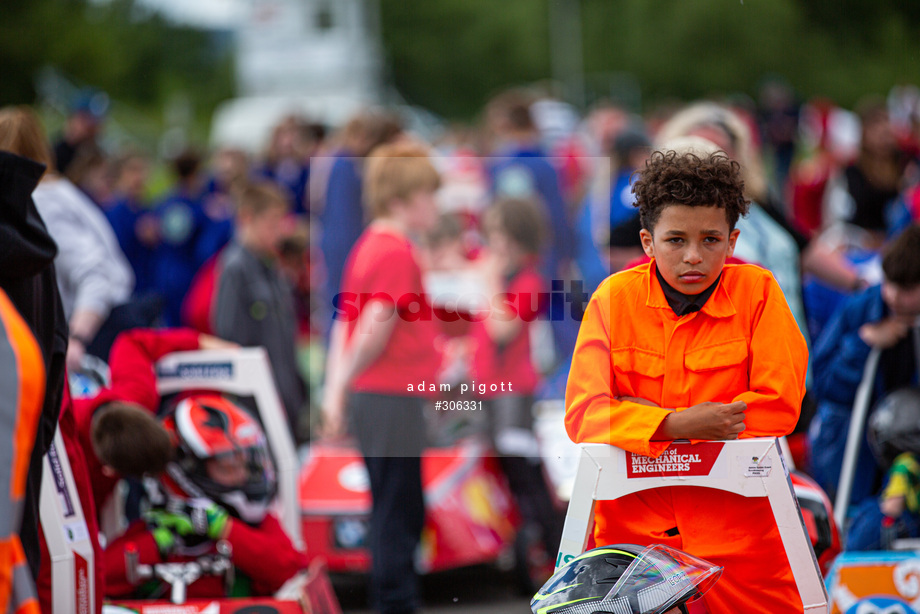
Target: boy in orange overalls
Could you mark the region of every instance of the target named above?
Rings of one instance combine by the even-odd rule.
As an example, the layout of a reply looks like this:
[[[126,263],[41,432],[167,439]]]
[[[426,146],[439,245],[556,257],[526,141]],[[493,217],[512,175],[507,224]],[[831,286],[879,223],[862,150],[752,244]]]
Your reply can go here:
[[[597,289],[587,308],[576,345],[566,393],[566,428],[573,441],[607,443],[635,453],[656,457],[675,439],[716,440],[787,435],[796,425],[805,388],[807,348],[779,286],[768,271],[753,265],[725,265],[739,233],[734,224],[747,211],[739,165],[720,153],[698,155],[669,151],[654,153],[634,186],[642,223],[641,241],[652,262],[612,275]],[[711,614],[735,614],[754,611],[781,614],[804,611],[768,501],[699,487],[670,486],[597,503],[595,515],[595,538],[598,545],[615,543],[664,544],[690,552],[725,567],[722,581],[704,597]]]

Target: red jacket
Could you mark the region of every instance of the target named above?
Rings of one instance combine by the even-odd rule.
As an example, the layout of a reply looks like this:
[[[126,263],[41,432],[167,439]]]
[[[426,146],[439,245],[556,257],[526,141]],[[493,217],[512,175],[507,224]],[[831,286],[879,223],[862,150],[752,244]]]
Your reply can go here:
[[[105,585],[104,557],[97,538],[99,530],[97,513],[108,498],[119,478],[103,475],[101,464],[94,453],[90,439],[90,427],[93,413],[103,404],[114,401],[127,401],[136,402],[155,412],[159,403],[153,368],[154,363],[165,354],[175,351],[198,349],[198,332],[183,329],[154,331],[145,329],[137,329],[120,334],[113,347],[110,356],[112,385],[93,398],[72,400],[65,385],[59,427],[90,536],[96,560],[95,570],[96,590],[96,612],[101,611]],[[41,565],[36,584],[42,612],[51,612],[51,595],[50,558],[44,538],[41,539]]]
[[[166,354],[178,351],[194,350],[199,348],[199,333],[190,329],[154,330],[146,329],[135,329],[119,335],[110,353],[111,385],[93,398],[74,400],[73,407],[79,441],[84,451],[96,509],[100,511],[120,478],[108,476],[103,473],[101,464],[93,451],[90,435],[90,428],[93,414],[101,406],[112,401],[124,401],[136,403],[156,413],[161,399],[156,388],[155,363]]]
[[[258,596],[273,595],[288,579],[307,566],[305,553],[296,550],[276,517],[269,513],[257,528],[236,519],[231,519],[226,540],[232,547],[231,559],[238,571],[250,579],[252,594]],[[125,547],[133,542],[138,551],[138,563],[151,565],[164,562],[152,535],[143,521],[137,521],[130,526],[125,533],[110,544],[105,551],[106,582],[107,592],[110,597],[131,597],[137,587],[128,582],[126,576]],[[222,576],[204,576],[188,587],[188,598],[218,598],[226,595]],[[175,562],[196,560],[193,556],[174,555],[167,558],[165,562]],[[212,545],[211,554],[217,550]]]

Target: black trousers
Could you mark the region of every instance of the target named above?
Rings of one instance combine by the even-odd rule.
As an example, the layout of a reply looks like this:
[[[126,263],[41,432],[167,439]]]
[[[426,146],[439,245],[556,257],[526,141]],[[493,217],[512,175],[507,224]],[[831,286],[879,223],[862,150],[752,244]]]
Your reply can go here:
[[[555,509],[552,497],[543,474],[543,468],[533,429],[532,407],[534,398],[529,395],[508,394],[492,398],[485,402],[488,420],[489,434],[499,458],[500,465],[508,480],[509,487],[526,523],[533,524],[540,528],[544,545],[548,554],[553,558],[558,551],[561,541],[564,516]]]
[[[420,607],[418,580],[414,565],[414,558],[423,527],[425,514],[421,474],[421,456],[425,441],[425,433],[421,399],[416,398],[353,392],[349,398],[348,410],[352,432],[356,437],[368,471],[372,500],[368,542],[371,558],[370,598],[372,607],[382,614],[409,614]]]

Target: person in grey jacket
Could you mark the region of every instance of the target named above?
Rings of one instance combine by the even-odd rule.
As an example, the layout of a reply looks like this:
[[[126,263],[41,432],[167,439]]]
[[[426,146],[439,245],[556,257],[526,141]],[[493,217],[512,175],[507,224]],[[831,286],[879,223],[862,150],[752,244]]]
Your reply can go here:
[[[236,220],[236,236],[220,255],[217,270],[217,288],[212,310],[212,328],[217,336],[244,346],[264,346],[268,354],[276,386],[286,411],[291,431],[296,441],[306,439],[299,433],[300,416],[306,402],[306,387],[299,372],[296,351],[297,327],[292,289],[278,267],[277,245],[283,233],[283,222],[290,205],[283,192],[272,182],[260,182],[247,187],[240,196]]]

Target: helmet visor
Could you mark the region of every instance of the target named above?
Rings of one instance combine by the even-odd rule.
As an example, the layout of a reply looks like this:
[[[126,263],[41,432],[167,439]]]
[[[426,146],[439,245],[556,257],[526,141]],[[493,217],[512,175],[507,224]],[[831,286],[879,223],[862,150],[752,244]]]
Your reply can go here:
[[[643,550],[629,566],[608,594],[606,600],[616,601],[623,599],[638,605],[639,609],[634,611],[635,614],[661,614],[678,604],[696,600],[712,587],[721,575],[723,568],[678,550],[660,544],[650,546]]]
[[[264,482],[274,475],[270,458],[265,450],[260,446],[220,454],[204,461],[208,478],[219,485],[228,488],[239,488],[249,485]]]

